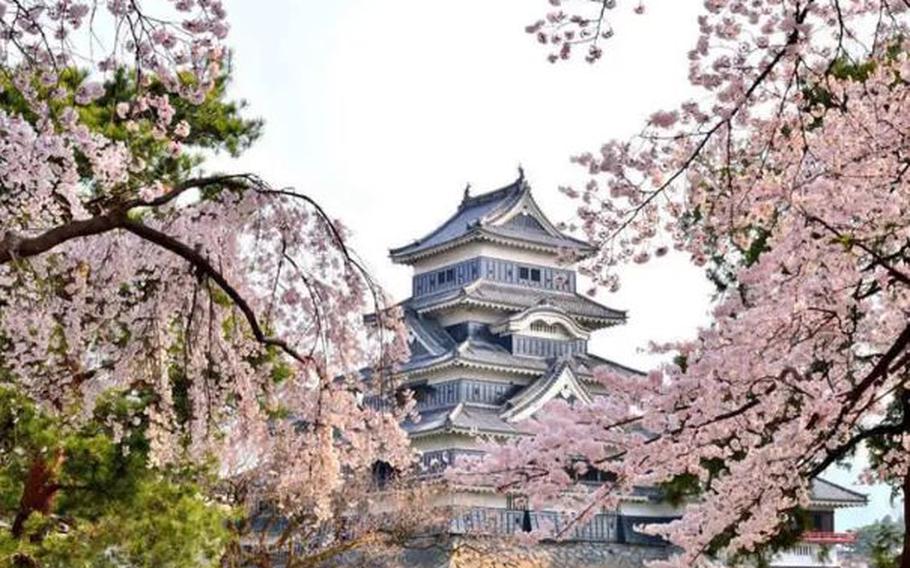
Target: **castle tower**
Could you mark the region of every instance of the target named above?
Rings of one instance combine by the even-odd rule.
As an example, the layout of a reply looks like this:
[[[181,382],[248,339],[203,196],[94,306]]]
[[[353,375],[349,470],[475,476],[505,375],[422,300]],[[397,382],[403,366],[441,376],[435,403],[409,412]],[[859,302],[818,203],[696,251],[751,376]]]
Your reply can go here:
[[[413,267],[412,295],[402,303],[410,336],[411,358],[400,370],[401,385],[415,393],[420,420],[404,423],[428,473],[436,473],[462,456],[480,453],[478,438],[500,439],[527,434],[522,423],[557,396],[582,403],[610,394],[592,377],[595,367],[609,367],[614,374],[632,376],[639,372],[588,352],[588,343],[593,332],[626,322],[626,314],[578,293],[575,263],[595,253],[591,245],[561,232],[540,210],[523,175],[512,183],[492,192],[471,196],[468,189],[453,215],[425,237],[390,251],[392,261]],[[573,532],[576,543],[586,546],[626,547],[645,558],[662,555],[663,542],[636,529],[641,524],[670,521],[682,511],[661,501],[659,491],[646,488],[628,497],[620,510],[603,512]],[[451,503],[468,512],[454,521],[455,533],[480,528],[506,533],[559,525],[560,517],[555,511],[527,511],[523,501],[490,492],[465,491],[451,495]],[[822,546],[847,537],[833,531],[833,509],[864,504],[866,497],[817,478],[813,486],[815,529],[792,554],[806,553],[805,563],[792,555],[781,558],[780,566],[838,566],[835,556],[830,564],[815,564],[810,557]],[[595,558],[603,549],[579,566],[602,566]],[[598,483],[595,474],[582,482]]]
[[[565,258],[580,259],[594,252],[590,244],[561,233],[540,210],[525,180],[521,176],[514,183],[492,192],[471,197],[467,192],[454,214],[426,237],[391,251],[392,261],[414,267],[412,296],[403,303],[411,336],[412,359],[403,367],[404,384],[414,391],[422,418],[419,423],[407,425],[416,446],[424,453],[426,465],[450,462],[457,454],[470,451],[476,434],[513,435],[521,432],[521,422],[554,397],[571,397],[588,402],[598,389],[591,380],[594,366],[610,365],[623,374],[635,372],[588,353],[588,341],[593,331],[625,322],[625,313],[600,304],[576,291],[576,274]]]

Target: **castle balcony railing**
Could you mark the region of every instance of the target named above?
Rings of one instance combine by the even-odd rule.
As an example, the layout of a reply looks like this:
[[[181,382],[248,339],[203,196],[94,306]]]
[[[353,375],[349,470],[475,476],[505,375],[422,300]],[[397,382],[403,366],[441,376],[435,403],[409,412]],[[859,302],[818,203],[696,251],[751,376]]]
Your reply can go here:
[[[778,553],[771,561],[769,565],[773,568],[790,568],[794,567],[807,568],[839,568],[841,565],[838,558],[837,547],[833,545],[802,541]]]
[[[824,545],[847,544],[853,543],[857,537],[854,533],[844,532],[816,531],[812,531],[802,534],[802,541],[807,543]]]

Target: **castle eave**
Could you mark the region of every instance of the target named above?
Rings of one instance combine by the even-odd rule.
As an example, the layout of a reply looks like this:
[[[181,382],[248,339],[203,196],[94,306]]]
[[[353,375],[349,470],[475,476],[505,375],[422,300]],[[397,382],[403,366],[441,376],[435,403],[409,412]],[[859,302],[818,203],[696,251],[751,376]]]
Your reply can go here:
[[[569,254],[573,260],[578,261],[588,258],[597,251],[585,242],[570,238],[556,239],[549,242],[533,238],[505,234],[503,230],[497,231],[481,228],[475,228],[459,237],[430,247],[422,248],[415,244],[390,251],[390,257],[392,261],[398,264],[408,265],[429,257],[446,252],[474,241],[480,241],[498,244],[518,249],[557,255]]]
[[[480,370],[510,373],[519,375],[536,376],[541,374],[542,370],[538,365],[526,367],[526,366],[510,364],[497,364],[480,362],[453,356],[454,357],[422,367],[411,369],[403,368],[402,373],[411,377],[415,377],[429,374],[452,367],[470,368]],[[529,362],[534,360],[529,359]]]
[[[437,295],[411,299],[406,302],[419,314],[425,315],[463,306],[470,306],[513,313],[522,312],[546,300],[586,325],[593,328],[609,326],[625,322],[626,318],[625,312],[607,307],[591,299],[576,293],[547,291],[527,287],[493,283],[480,281],[465,287]]]

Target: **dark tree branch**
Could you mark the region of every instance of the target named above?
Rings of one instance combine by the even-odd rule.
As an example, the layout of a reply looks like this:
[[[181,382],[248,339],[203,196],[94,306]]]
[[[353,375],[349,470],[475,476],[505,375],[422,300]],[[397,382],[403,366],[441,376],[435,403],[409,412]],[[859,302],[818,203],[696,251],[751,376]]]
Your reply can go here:
[[[179,256],[217,284],[241,311],[247,321],[256,340],[263,345],[277,347],[296,360],[307,365],[314,362],[312,358],[301,354],[284,340],[269,336],[263,330],[255,313],[246,300],[227,280],[222,273],[213,266],[209,260],[198,251],[170,236],[157,230],[137,222],[124,218],[121,227],[149,242],[161,247]]]
[[[151,200],[134,199],[127,202],[125,208],[129,209],[135,207],[158,207],[170,203],[189,190],[221,185],[232,189],[245,189],[251,186],[262,186],[263,184],[259,178],[251,174],[228,174],[188,179],[175,185],[165,193]]]
[[[0,264],[5,264],[19,259],[40,255],[66,242],[79,238],[102,234],[113,230],[121,226],[126,217],[126,211],[122,209],[115,209],[106,213],[84,220],[73,221],[49,230],[33,238],[26,238],[12,232],[8,232],[0,238]]]
[[[263,345],[277,347],[299,362],[307,364],[316,362],[311,355],[302,354],[284,340],[267,335],[254,311],[245,298],[203,254],[180,241],[158,230],[131,219],[128,213],[133,207],[160,207],[172,202],[189,190],[221,185],[237,189],[252,189],[265,195],[280,196],[299,199],[313,207],[336,247],[342,254],[347,262],[366,280],[378,310],[380,302],[373,282],[365,268],[354,258],[344,242],[342,235],[319,204],[308,196],[287,190],[273,190],[256,176],[249,174],[234,174],[213,176],[190,179],[176,185],[163,195],[151,200],[134,199],[89,219],[72,221],[46,231],[36,237],[24,237],[11,231],[0,237],[0,265],[46,253],[67,242],[81,238],[107,233],[119,229],[124,229],[149,242],[178,255],[220,287],[244,315],[256,340]]]

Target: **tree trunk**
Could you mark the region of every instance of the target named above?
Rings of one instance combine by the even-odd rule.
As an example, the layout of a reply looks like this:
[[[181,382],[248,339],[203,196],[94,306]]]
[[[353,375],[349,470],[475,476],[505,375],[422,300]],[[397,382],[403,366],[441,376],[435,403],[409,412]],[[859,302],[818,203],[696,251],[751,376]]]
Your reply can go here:
[[[25,524],[33,512],[47,514],[51,509],[53,500],[59,489],[57,482],[57,476],[59,469],[63,462],[63,451],[58,448],[52,461],[46,461],[42,456],[37,456],[33,459],[26,478],[18,510],[11,528],[11,534],[16,540],[24,537]]]
[[[20,553],[16,553],[13,557],[13,566],[16,568],[37,568],[38,566],[37,562],[29,556]]]
[[[900,564],[900,568],[910,568],[910,525],[907,524],[910,523],[910,470],[905,475],[902,486],[903,494],[903,508],[904,526],[903,547]]]
[[[910,568],[910,524],[910,487],[910,470],[905,472],[902,484],[903,502],[904,531],[903,542],[900,564],[900,568]],[[902,411],[902,421],[906,433],[910,427],[910,390],[904,389],[900,392]]]

